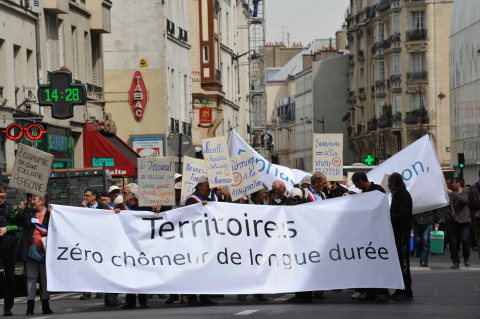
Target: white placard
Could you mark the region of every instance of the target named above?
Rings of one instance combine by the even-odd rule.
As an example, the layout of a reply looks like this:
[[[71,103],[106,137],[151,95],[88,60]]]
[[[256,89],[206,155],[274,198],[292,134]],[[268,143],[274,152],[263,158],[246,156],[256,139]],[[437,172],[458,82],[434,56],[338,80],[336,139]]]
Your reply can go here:
[[[211,138],[202,140],[204,157],[208,175],[209,184],[211,188],[220,186],[229,185],[232,183],[231,169],[230,164],[230,159],[228,151],[228,147],[226,137],[222,136],[222,137]]]
[[[110,293],[179,294],[226,294],[279,293],[355,288],[380,288],[403,289],[404,285],[391,225],[387,196],[379,191],[295,206],[271,206],[210,202],[205,206],[199,204],[160,213],[161,219],[156,219],[154,212],[124,211],[117,215],[109,210],[96,210],[54,205],[50,221],[46,262],[49,292],[68,291],[74,292],[99,291]]]
[[[9,184],[10,187],[35,195],[42,196],[46,193],[47,184],[54,157],[53,155],[44,152],[22,144],[18,144],[17,153],[13,170]]]
[[[159,205],[170,206],[175,205],[175,180],[174,176],[175,172],[175,166],[174,157],[167,157],[163,158],[137,158],[138,180],[139,192],[138,196],[139,206],[154,206]]]
[[[207,171],[205,165],[205,161],[201,159],[192,158],[192,157],[185,156],[183,162],[182,186],[181,197],[181,203],[185,203],[189,196],[195,192],[195,187],[197,184],[198,178],[203,175],[207,175]]]
[[[255,158],[252,151],[248,149],[248,151],[230,158],[230,160],[232,171],[232,177],[233,181],[229,188],[232,197],[232,201],[235,201],[243,197],[251,194],[259,190],[263,189],[262,181],[255,162]]]
[[[327,176],[327,181],[343,181],[343,134],[313,134],[313,173],[321,172]]]

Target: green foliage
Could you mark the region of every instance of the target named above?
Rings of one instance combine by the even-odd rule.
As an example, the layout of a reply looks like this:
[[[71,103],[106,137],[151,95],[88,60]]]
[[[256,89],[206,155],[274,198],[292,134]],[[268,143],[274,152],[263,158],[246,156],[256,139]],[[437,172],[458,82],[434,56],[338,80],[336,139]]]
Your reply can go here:
[[[385,104],[382,108],[382,115],[384,115],[391,116],[392,114],[392,105],[390,104]]]

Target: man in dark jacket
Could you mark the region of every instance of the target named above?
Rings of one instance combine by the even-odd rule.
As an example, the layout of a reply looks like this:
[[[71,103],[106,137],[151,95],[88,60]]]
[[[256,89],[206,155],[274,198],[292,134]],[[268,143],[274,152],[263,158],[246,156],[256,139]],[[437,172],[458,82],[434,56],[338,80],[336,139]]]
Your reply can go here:
[[[409,252],[410,248],[410,236],[412,225],[412,218],[413,204],[411,196],[406,187],[402,177],[399,173],[393,173],[388,179],[388,187],[392,194],[392,199],[390,211],[390,215],[399,259],[405,287],[405,290],[397,290],[391,297],[396,300],[401,301],[413,301],[412,282],[410,272]]]
[[[442,217],[441,210],[435,210],[431,211],[428,211],[413,215],[413,220],[415,239],[415,246],[420,256],[420,265],[423,267],[428,267],[428,258],[430,242],[430,233],[433,229],[433,225],[437,230]]]
[[[21,227],[17,226],[14,220],[18,213],[18,209],[14,208],[5,200],[7,193],[7,187],[5,183],[0,182],[0,256],[2,260],[4,268],[5,281],[4,304],[4,315],[8,316],[12,315],[11,309],[13,309],[15,292],[15,277],[14,273],[15,269],[15,252],[17,244],[17,240],[15,234],[23,230]]]
[[[273,182],[272,187],[272,195],[270,199],[270,205],[292,205],[292,204],[290,200],[286,195],[287,190],[285,185],[283,181],[278,180]]]
[[[454,179],[453,186],[453,190],[447,190],[448,194],[452,197],[453,212],[451,213],[450,228],[452,231],[450,239],[451,242],[450,247],[451,257],[453,264],[451,268],[458,269],[460,261],[458,254],[459,243],[461,242],[463,249],[462,253],[464,258],[465,266],[470,267],[469,255],[470,256],[469,234],[470,222],[470,211],[467,204],[469,195],[468,191],[464,189],[465,183],[462,178],[458,177]]]
[[[331,181],[327,182],[326,191],[327,189],[327,198],[331,199],[332,198],[342,197],[348,190],[335,181]]]
[[[325,188],[327,182],[326,179],[327,179],[325,174],[319,172],[313,174],[310,179],[310,186],[304,190],[307,192],[306,197],[306,202],[314,202],[324,200],[326,199],[326,195],[321,191]]]
[[[185,201],[185,206],[193,205],[201,202],[203,206],[207,205],[207,201],[208,202],[213,200],[207,196],[212,192],[209,186],[208,177],[204,175],[198,178],[197,184],[195,187],[195,192]],[[216,305],[219,303],[210,300],[208,295],[200,295],[197,299],[197,295],[191,294],[193,295],[189,295],[188,304],[192,306],[202,305]]]
[[[475,236],[476,236],[475,240],[479,255],[480,257],[480,181],[474,184],[471,188],[468,199],[468,204],[470,211],[471,222],[474,223],[475,231]],[[480,178],[480,171],[479,176]]]
[[[388,302],[388,290],[384,289],[369,288],[367,289],[355,289],[354,293],[351,297],[352,299],[356,299],[359,301],[371,301],[376,300],[379,302]],[[355,186],[357,188],[365,192],[379,191],[385,194],[385,190],[381,186],[369,181],[367,176],[365,172],[361,171],[356,171],[352,176],[352,182]],[[378,297],[375,296],[378,294]]]

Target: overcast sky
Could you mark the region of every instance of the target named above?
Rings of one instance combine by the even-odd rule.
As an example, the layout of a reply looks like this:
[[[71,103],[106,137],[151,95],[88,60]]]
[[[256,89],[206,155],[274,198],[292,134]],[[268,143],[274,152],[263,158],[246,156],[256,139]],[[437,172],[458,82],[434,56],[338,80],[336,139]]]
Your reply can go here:
[[[335,32],[340,29],[345,20],[345,11],[349,4],[349,0],[265,0],[266,9],[266,42],[282,42],[282,28],[279,26],[288,26],[285,30],[285,42],[287,45],[287,37],[286,32],[290,33],[290,46],[295,42],[300,42],[304,45],[311,42],[315,39],[326,39],[331,37],[335,38]]]

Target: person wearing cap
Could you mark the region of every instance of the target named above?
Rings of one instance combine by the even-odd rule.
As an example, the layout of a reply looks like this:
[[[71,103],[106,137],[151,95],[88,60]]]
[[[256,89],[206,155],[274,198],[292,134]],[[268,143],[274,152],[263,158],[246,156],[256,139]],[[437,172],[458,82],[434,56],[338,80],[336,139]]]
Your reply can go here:
[[[305,197],[303,189],[298,188],[294,188],[290,193],[290,200],[291,198],[292,205],[297,205],[301,204],[305,202]]]
[[[264,201],[266,191],[265,188],[262,189],[253,193],[249,195],[251,203],[247,201],[243,201],[242,204],[263,205],[267,204]],[[268,298],[266,297],[262,294],[254,294],[253,296],[259,301],[268,301]],[[247,294],[238,294],[237,296],[237,300],[242,302],[247,300]]]
[[[108,193],[111,200],[110,203],[111,204],[107,206],[114,208],[114,204],[113,204],[116,198],[121,195],[121,191],[119,187],[115,185],[114,185],[109,188]]]
[[[284,182],[280,181],[281,180],[277,180],[273,182],[272,187],[272,195],[270,199],[270,205],[292,205],[291,201],[290,200],[286,195],[287,190]]]
[[[175,183],[181,183],[182,181],[182,174],[175,173]]]
[[[197,183],[195,187],[195,192],[191,195],[189,197],[185,202],[185,206],[188,206],[200,203],[205,206],[208,202],[213,200],[207,195],[210,195],[211,191],[208,180],[208,176],[203,175],[198,178]],[[198,299],[196,295],[191,294],[188,298],[188,304],[192,306],[202,305],[216,305],[219,303],[210,300],[208,295],[199,295]]]

